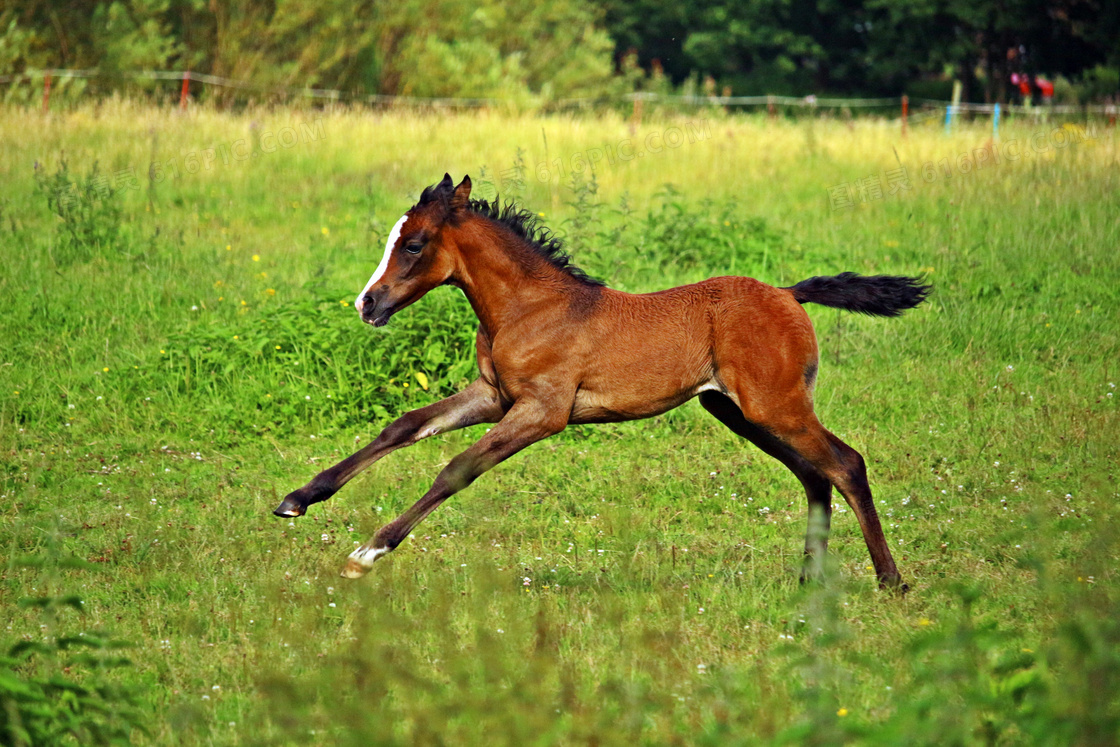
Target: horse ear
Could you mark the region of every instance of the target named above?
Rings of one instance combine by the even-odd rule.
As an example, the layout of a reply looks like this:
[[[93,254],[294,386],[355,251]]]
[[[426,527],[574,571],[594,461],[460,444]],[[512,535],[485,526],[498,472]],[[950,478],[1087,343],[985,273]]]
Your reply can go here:
[[[455,189],[450,202],[452,209],[462,209],[467,207],[472,185],[469,176],[465,175],[463,180]]]
[[[454,183],[450,175],[445,173],[443,179],[437,184],[424,188],[417,205],[424,205],[436,201],[443,201],[447,200],[449,195],[453,193],[454,187]]]

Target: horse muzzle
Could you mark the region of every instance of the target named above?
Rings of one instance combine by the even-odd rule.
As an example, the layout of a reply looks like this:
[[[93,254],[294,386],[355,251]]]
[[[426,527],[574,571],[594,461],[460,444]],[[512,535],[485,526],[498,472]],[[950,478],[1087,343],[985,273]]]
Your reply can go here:
[[[389,301],[386,289],[382,289],[365,294],[360,301],[359,313],[362,321],[376,327],[381,327],[386,325],[394,312],[393,304]]]

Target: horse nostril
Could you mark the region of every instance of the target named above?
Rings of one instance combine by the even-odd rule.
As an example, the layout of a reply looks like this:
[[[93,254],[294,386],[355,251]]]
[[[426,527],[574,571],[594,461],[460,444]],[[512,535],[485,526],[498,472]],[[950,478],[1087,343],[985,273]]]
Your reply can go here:
[[[376,305],[372,295],[367,294],[362,297],[361,302],[361,311],[366,312],[372,310]]]

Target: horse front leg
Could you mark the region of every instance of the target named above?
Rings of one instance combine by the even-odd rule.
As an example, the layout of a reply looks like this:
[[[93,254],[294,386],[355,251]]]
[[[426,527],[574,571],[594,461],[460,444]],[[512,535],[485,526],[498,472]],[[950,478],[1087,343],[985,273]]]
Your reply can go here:
[[[288,494],[273,513],[282,517],[301,517],[310,505],[327,500],[352,478],[392,451],[410,445],[430,436],[482,423],[498,422],[503,414],[496,390],[481,379],[477,379],[461,392],[425,407],[408,412],[383,429],[376,439],[357,452],[335,465],[319,473],[306,485]]]
[[[527,446],[562,431],[566,426],[570,409],[570,403],[561,408],[550,407],[541,402],[519,400],[499,423],[480,440],[455,458],[439,473],[432,486],[422,498],[350,555],[340,575],[349,578],[358,578],[367,573],[377,559],[395,549],[422,520],[450,496],[470,485],[477,477]]]

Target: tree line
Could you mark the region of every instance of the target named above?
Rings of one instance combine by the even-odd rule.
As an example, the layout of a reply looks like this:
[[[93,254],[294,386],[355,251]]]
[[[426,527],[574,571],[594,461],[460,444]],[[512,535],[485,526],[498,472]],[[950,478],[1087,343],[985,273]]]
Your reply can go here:
[[[1009,101],[1020,95],[1015,80],[1044,76],[1057,79],[1059,94],[1075,101],[1115,96],[1120,85],[1120,3],[1111,0],[699,0],[684,4],[655,0],[237,0],[73,0],[0,0],[0,76],[47,68],[97,69],[98,75],[83,84],[98,94],[124,87],[121,74],[138,70],[188,70],[252,82],[261,87],[332,88],[359,94],[504,98],[512,101],[605,96],[638,89],[677,90],[712,93],[805,95],[812,93],[945,96],[953,79],[963,83],[965,100]],[[236,98],[238,91],[216,89],[205,95]]]
[[[669,76],[679,80],[698,71],[735,90],[797,95],[820,92],[840,92],[888,95],[929,93],[945,99],[952,80],[962,81],[965,100],[1008,101],[1018,90],[1013,78],[1045,76],[1078,82],[1078,90],[1065,93],[1094,99],[1115,94],[1120,86],[1120,3],[1115,0],[738,0],[699,0],[689,3],[667,3],[660,0],[603,0],[607,27],[619,49],[636,49],[640,64],[661,64]]]

